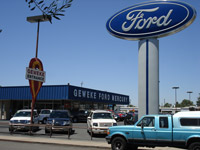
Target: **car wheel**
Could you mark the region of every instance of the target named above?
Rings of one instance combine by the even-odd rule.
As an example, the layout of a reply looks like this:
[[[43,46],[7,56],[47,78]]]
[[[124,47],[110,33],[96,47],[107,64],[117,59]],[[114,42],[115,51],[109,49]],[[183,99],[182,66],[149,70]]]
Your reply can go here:
[[[9,127],[9,132],[13,132],[15,130],[11,127]]]
[[[126,142],[124,138],[120,137],[116,137],[112,140],[111,144],[112,150],[125,150],[126,148]]]
[[[46,129],[45,130],[45,134],[50,133],[50,131]]]
[[[191,150],[200,150],[200,143],[199,142],[195,142],[190,144],[188,149]]]
[[[47,118],[44,118],[42,122],[44,124],[48,123],[47,122]]]

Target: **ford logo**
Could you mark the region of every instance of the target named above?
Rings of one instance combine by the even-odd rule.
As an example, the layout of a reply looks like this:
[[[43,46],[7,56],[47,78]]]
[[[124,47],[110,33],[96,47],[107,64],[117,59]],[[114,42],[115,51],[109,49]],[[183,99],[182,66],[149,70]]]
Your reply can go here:
[[[177,32],[182,30],[188,26],[193,22],[196,17],[196,12],[194,8],[187,4],[182,2],[176,1],[150,1],[152,2],[148,2],[135,5],[122,10],[112,16],[107,22],[106,26],[108,31],[113,35],[120,38],[131,40],[138,40],[148,38],[156,38],[166,36]]]

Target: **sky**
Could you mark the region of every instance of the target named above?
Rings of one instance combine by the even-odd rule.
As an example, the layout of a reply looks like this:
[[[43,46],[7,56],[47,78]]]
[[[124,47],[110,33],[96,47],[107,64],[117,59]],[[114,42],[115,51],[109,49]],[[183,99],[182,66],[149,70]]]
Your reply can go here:
[[[138,41],[130,41],[117,38],[108,33],[106,27],[106,23],[109,18],[116,13],[121,10],[128,7],[149,0],[73,0],[71,7],[66,9],[65,15],[59,20],[53,19],[53,23],[46,22],[40,23],[39,47],[38,52],[38,58],[42,61],[44,69],[46,72],[46,82],[42,85],[65,85],[69,83],[75,86],[82,86],[87,88],[127,95],[129,96],[132,104],[138,106]],[[186,91],[192,91],[191,99],[196,105],[196,100],[200,93],[200,50],[199,46],[200,40],[200,0],[181,0],[193,6],[197,12],[197,16],[194,22],[187,28],[179,32],[169,36],[159,38],[159,102],[161,106],[165,103],[175,104],[175,90],[171,88],[175,86],[181,87],[177,91],[177,99],[179,103],[184,99],[189,99],[189,95]],[[26,67],[28,67],[30,59],[35,57],[36,42],[37,24],[27,22],[26,18],[30,16],[42,15],[39,10],[32,11],[28,8],[28,4],[23,0],[18,1],[14,0],[0,0],[0,27],[3,31],[0,34],[0,86],[28,86],[29,82],[25,79]]]

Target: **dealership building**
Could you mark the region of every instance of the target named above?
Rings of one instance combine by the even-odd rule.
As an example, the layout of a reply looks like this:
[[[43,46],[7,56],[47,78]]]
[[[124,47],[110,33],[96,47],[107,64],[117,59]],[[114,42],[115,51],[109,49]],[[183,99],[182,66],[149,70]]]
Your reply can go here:
[[[35,105],[35,109],[39,110],[44,109],[67,109],[72,111],[98,109],[113,109],[117,104],[122,105],[129,105],[129,96],[121,94],[114,93],[86,88],[75,86],[69,85],[48,85],[42,86],[38,95]],[[2,86],[0,89],[0,119],[9,119],[17,110],[22,109],[26,109],[31,108],[32,97],[31,92],[29,86]]]

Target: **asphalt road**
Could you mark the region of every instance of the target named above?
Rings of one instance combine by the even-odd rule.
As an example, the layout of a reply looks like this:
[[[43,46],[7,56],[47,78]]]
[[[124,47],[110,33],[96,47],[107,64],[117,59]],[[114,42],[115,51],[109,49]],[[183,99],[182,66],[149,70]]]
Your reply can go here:
[[[83,147],[74,146],[70,146],[56,145],[43,144],[29,143],[14,142],[0,141],[0,144],[1,150],[67,150],[65,149],[70,150],[100,150],[100,148]]]

